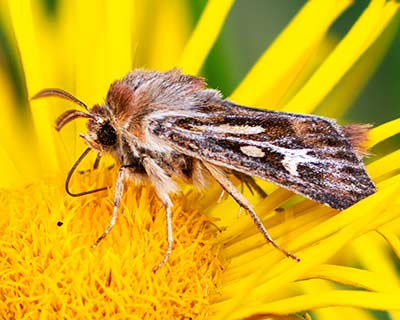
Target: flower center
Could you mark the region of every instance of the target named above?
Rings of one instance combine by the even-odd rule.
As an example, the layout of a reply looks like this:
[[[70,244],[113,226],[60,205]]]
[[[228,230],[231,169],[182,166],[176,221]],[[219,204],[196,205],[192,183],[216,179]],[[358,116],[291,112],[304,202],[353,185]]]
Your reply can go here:
[[[2,310],[13,318],[20,318],[29,311],[35,319],[39,314],[41,309],[52,310],[61,318],[73,318],[80,314],[92,318],[105,318],[132,313],[140,318],[153,313],[158,318],[198,318],[208,310],[208,295],[210,288],[214,288],[221,269],[215,237],[217,232],[206,216],[200,214],[192,204],[197,202],[195,193],[174,198],[174,208],[173,223],[175,238],[174,248],[169,262],[154,274],[152,268],[161,260],[166,247],[165,212],[150,186],[140,188],[128,185],[120,210],[120,214],[116,225],[108,237],[101,242],[97,248],[92,249],[91,245],[108,224],[112,208],[112,191],[75,198],[67,196],[63,188],[63,179],[54,177],[31,184],[23,189],[0,191],[1,207],[6,214],[0,215],[2,234],[0,246],[0,268],[1,272],[0,295],[7,310]],[[72,189],[83,190],[97,184],[112,185],[116,174],[104,167],[96,171],[83,174],[72,182]]]

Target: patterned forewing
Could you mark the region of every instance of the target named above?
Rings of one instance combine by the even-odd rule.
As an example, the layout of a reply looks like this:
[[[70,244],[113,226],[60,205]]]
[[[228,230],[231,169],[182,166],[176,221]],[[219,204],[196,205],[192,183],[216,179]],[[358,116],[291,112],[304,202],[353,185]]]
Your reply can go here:
[[[213,109],[210,105],[191,116],[169,116],[151,121],[150,126],[151,131],[177,150],[187,155],[224,167],[266,180],[337,209],[344,209],[375,192],[375,187],[365,170],[364,165],[349,141],[343,134],[341,129],[333,120],[315,116],[259,110],[235,105],[227,101],[224,101]]]

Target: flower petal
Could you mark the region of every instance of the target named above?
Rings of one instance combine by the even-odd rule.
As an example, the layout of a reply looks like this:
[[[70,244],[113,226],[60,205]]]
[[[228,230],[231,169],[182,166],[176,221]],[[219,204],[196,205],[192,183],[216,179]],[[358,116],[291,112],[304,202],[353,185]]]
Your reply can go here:
[[[15,108],[17,101],[13,95],[9,79],[4,72],[0,68],[0,94],[1,98],[0,119],[0,135],[1,139],[0,154],[0,187],[14,187],[21,186],[31,181],[39,176],[40,166],[37,158],[35,140],[32,133],[31,126],[28,125],[30,119],[27,115]]]
[[[313,1],[307,2],[303,8],[275,41],[269,49],[265,51],[238,87],[230,97],[234,101],[240,104],[258,106],[261,102],[265,105],[269,101],[268,96],[273,96],[275,91],[281,86],[287,87],[294,75],[298,74],[308,60],[314,53],[314,48],[319,45],[330,26],[349,5],[352,1],[344,0],[327,0],[320,1]]]
[[[381,62],[388,51],[398,30],[400,19],[394,18],[365,52],[360,57],[357,62],[353,64],[343,77],[320,103],[317,110],[318,114],[333,118],[340,118],[348,109],[358,97],[359,95],[364,89],[371,77],[379,67]]]
[[[70,34],[68,37],[75,45],[73,54],[76,58],[76,95],[82,100],[91,105],[100,101],[105,97],[111,82],[122,76],[132,67],[131,49],[130,21],[132,9],[130,1],[123,1],[120,6],[108,2],[104,2],[104,7],[94,0],[82,1],[73,0],[70,6],[71,13],[74,20],[70,27]]]
[[[179,65],[183,72],[186,73],[196,75],[199,71],[218,36],[227,15],[235,0],[209,0],[200,19],[187,44]]]
[[[388,187],[364,201],[360,202],[323,223],[308,231],[294,242],[295,247],[302,247],[307,243],[318,243],[313,246],[306,245],[306,249],[302,250],[299,254],[302,260],[299,264],[287,259],[282,260],[275,264],[271,265],[271,255],[266,255],[260,259],[258,265],[260,270],[242,278],[239,291],[234,283],[224,286],[224,290],[221,293],[225,301],[216,303],[214,307],[221,312],[221,319],[231,314],[237,315],[238,310],[245,308],[255,301],[268,301],[273,298],[273,293],[277,288],[286,286],[294,281],[314,266],[325,261],[352,239],[362,233],[368,232],[372,226],[368,224],[378,216],[382,217],[384,215],[380,204],[384,199],[388,199],[397,193],[398,185],[392,185],[392,187]],[[352,219],[342,227],[337,228],[336,223],[334,228],[339,231],[332,234],[332,230],[329,230],[323,225],[331,220],[336,220],[339,216],[352,216]],[[305,239],[314,231],[321,232],[320,235],[312,239]],[[397,213],[385,211],[386,220]],[[235,296],[231,296],[228,292],[235,292]],[[362,219],[356,219],[360,214],[362,214]],[[237,292],[247,292],[245,296]],[[232,299],[227,299],[229,295]],[[221,277],[223,279],[225,272]],[[321,235],[325,232],[325,236]]]
[[[21,170],[20,168],[11,157],[9,153],[0,145],[0,171],[1,177],[0,184],[0,188],[8,188],[17,186],[26,183],[26,178],[21,174]]]
[[[106,57],[104,67],[104,74],[103,76],[109,83],[124,76],[127,72],[132,69],[132,47],[131,43],[132,39],[131,32],[131,25],[133,9],[133,2],[130,0],[119,0],[117,5],[114,1],[107,0],[105,3],[104,11],[106,15],[104,23],[106,32],[103,36],[103,42],[105,43]],[[101,95],[105,97],[105,92]],[[102,99],[99,96],[98,99]]]
[[[304,274],[300,279],[324,279],[329,280],[347,285],[372,291],[383,292],[397,292],[400,288],[396,283],[385,281],[386,279],[371,271],[342,266],[322,264]]]
[[[151,45],[144,60],[147,68],[165,71],[176,67],[180,59],[189,35],[190,18],[187,9],[180,0],[173,0],[171,1],[161,1],[157,3],[151,16],[152,20],[147,22],[146,30],[149,30],[149,34],[143,34],[143,37],[149,38],[139,44],[151,41]]]
[[[9,0],[8,3],[10,11],[14,30],[20,53],[26,80],[28,96],[31,96],[40,90],[45,85],[46,73],[42,71],[42,67],[46,62],[46,58],[44,54],[38,50],[38,39],[31,11],[32,10],[30,1],[17,2]],[[55,144],[56,137],[53,128],[48,124],[50,123],[49,110],[41,106],[31,105],[34,124],[37,133],[41,132],[38,138],[38,146],[40,154],[46,155],[46,166],[49,171],[59,168]]]
[[[302,311],[311,310],[334,305],[339,306],[349,306],[387,311],[385,310],[400,310],[400,306],[398,302],[398,297],[400,293],[400,290],[393,293],[381,293],[367,292],[348,290],[336,290],[338,291],[320,292],[313,294],[302,295],[269,303],[262,306],[244,308],[235,313],[235,319],[245,317],[254,314],[283,314],[294,313]],[[234,319],[232,318],[224,318],[227,319]]]
[[[393,120],[385,123],[377,127],[373,128],[369,131],[368,138],[368,143],[370,147],[372,147],[381,142],[399,133],[400,133],[400,118]]]
[[[371,313],[367,310],[362,309],[354,307],[338,306],[333,306],[331,307],[326,307],[313,310],[313,315],[315,315],[316,319],[332,320],[336,320],[339,318],[359,320],[373,320],[375,319]],[[335,284],[322,280],[313,280],[309,281],[303,281],[299,284],[303,292],[313,294],[315,293],[332,291],[336,287]]]
[[[385,175],[393,171],[398,170],[399,166],[398,159],[400,159],[400,150],[396,150],[398,151],[393,152],[378,159],[368,165],[367,168],[368,172],[373,179],[376,180]]]
[[[391,246],[398,258],[400,258],[400,241],[399,237],[386,226],[383,226],[379,228],[378,231],[385,239]]]
[[[345,37],[316,72],[302,89],[298,93],[283,109],[285,111],[308,113],[312,112],[342,78],[366,50],[371,46],[390,23],[399,9],[400,4],[393,1],[386,2],[382,0],[373,0]]]

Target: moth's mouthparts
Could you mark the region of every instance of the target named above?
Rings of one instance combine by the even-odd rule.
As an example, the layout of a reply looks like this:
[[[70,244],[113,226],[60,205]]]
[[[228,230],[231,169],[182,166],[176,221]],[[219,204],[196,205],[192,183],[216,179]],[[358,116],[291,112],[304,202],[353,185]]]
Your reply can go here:
[[[98,146],[96,142],[97,136],[93,133],[85,134],[81,133],[78,135],[82,138],[83,138],[89,148],[90,147],[92,149],[98,149]]]

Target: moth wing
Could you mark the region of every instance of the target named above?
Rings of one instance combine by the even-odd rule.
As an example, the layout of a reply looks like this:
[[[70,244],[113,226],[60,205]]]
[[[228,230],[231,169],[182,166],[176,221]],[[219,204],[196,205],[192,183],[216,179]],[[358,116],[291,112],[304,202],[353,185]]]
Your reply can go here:
[[[349,139],[344,133],[342,128],[334,120],[316,116],[260,110],[239,106],[225,100],[214,104],[207,104],[190,115],[172,115],[152,120],[149,125],[151,131],[176,150],[186,155],[246,174],[263,179],[337,209],[344,209],[375,192],[375,187],[367,173],[361,158],[356,152]]]

